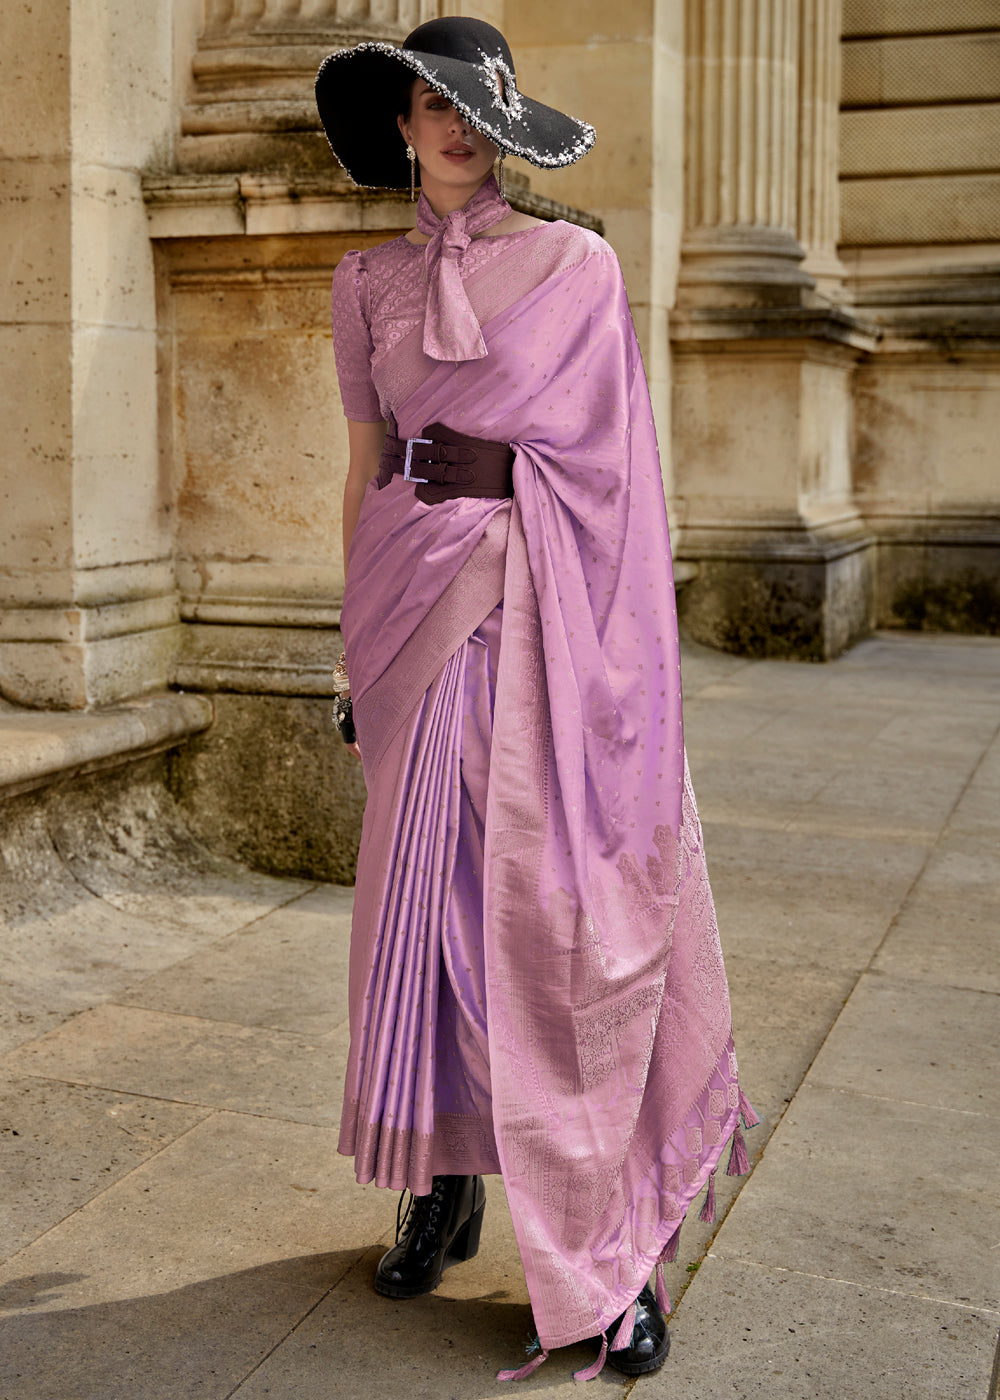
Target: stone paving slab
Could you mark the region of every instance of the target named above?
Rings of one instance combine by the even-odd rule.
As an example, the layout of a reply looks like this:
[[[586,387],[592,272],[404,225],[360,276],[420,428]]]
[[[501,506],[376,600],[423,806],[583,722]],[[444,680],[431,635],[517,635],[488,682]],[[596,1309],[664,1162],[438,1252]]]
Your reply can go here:
[[[15,1313],[6,1320],[4,1345],[0,1352],[0,1394],[7,1400],[93,1400],[225,1400],[251,1365],[262,1360],[315,1301],[315,1291],[300,1289],[286,1280],[258,1279],[254,1270],[232,1273],[163,1294],[72,1306],[67,1287],[88,1282],[77,1273],[57,1269],[29,1280],[31,1298],[44,1297],[60,1305],[50,1313]],[[0,1306],[19,1306],[22,1295],[19,1287],[8,1298],[0,1293]]]
[[[734,1026],[738,1040],[741,1072],[753,1088],[753,1107],[764,1122],[772,1126],[778,1121],[802,1080],[802,1066],[820,1051],[832,1023],[836,1020],[855,982],[851,974],[804,966],[794,968],[741,954],[727,957],[727,974],[730,979]],[[774,988],[781,986],[781,1000],[775,1000]]]
[[[8,1262],[0,1271],[0,1301],[8,1317],[0,1354],[0,1396],[122,1400],[126,1397],[213,1399],[226,1396],[346,1274],[359,1255],[390,1228],[384,1193],[356,1188],[348,1161],[337,1157],[330,1129],[219,1113],[207,1119]]]
[[[435,1294],[401,1302],[378,1297],[371,1289],[371,1277],[384,1246],[368,1251],[291,1336],[234,1394],[241,1400],[294,1395],[297,1400],[326,1400],[327,1396],[354,1400],[373,1368],[373,1339],[377,1344],[377,1394],[416,1400],[486,1400],[506,1393],[494,1378],[499,1368],[520,1366],[535,1330],[502,1182],[493,1177],[487,1181],[487,1207],[480,1253],[468,1264],[448,1270]],[[594,1347],[580,1346],[555,1351],[546,1365],[514,1389],[513,1395],[563,1396],[579,1391],[571,1372],[589,1365],[597,1353]],[[593,1394],[624,1396],[629,1382],[609,1369]]]
[[[891,766],[872,757],[865,762],[831,775],[822,788],[797,816],[794,823],[797,829],[851,834],[863,829],[868,839],[903,840],[932,844],[961,794],[974,765],[974,759],[964,756],[960,766],[951,767],[945,774],[927,773],[915,768],[910,760]]]
[[[1000,1146],[1000,1075],[1000,1004],[995,994],[875,974],[863,978],[849,999],[811,1068],[810,1083],[866,1095],[981,1117],[984,1137]]]
[[[705,844],[725,951],[753,954],[780,962],[860,973],[878,947],[888,927],[915,884],[928,856],[926,844],[865,837],[856,827],[853,837],[807,832],[777,832],[747,825],[722,827],[713,821],[705,823]]]
[[[983,758],[969,789],[983,787],[995,791],[1000,790],[1000,740],[995,739]]]
[[[0,1234],[0,1258],[8,1257],[63,1220],[207,1116],[210,1109],[105,1091],[45,1078],[0,1074],[0,1200],[3,1204]]]
[[[444,1295],[444,1285],[437,1295],[400,1305],[370,1295],[370,1277],[379,1256],[374,1250],[359,1263],[355,1276],[326,1298],[288,1341],[236,1390],[234,1400],[278,1400],[293,1394],[297,1400],[350,1400],[367,1393],[409,1400],[494,1400],[510,1390],[495,1380],[497,1368],[518,1366],[526,1359],[522,1342],[534,1332],[528,1303],[510,1302],[489,1284],[481,1294],[456,1297]],[[515,1387],[514,1396],[565,1397],[581,1393],[572,1371],[588,1366],[596,1357],[596,1348],[577,1346],[554,1352],[543,1367]],[[625,1397],[630,1391],[629,1381],[607,1367],[590,1392],[595,1397]]]
[[[320,1296],[340,1278],[330,1270],[330,1257],[348,1254],[353,1259],[390,1234],[396,1221],[387,1193],[355,1185],[351,1162],[337,1154],[335,1134],[331,1128],[219,1111],[200,1120],[122,1179],[110,1185],[56,1231],[51,1231],[4,1265],[1,1277],[7,1282],[19,1271],[43,1275],[71,1259],[88,1277],[86,1300],[101,1303],[185,1286],[234,1271],[252,1269],[258,1277],[284,1278]],[[35,1311],[59,1311],[42,1299]]]
[[[1000,896],[990,900],[979,898],[973,901],[961,893],[946,895],[929,892],[918,886],[900,911],[880,947],[872,966],[880,972],[1000,994],[1000,952],[997,947],[1000,927]]]
[[[347,980],[352,891],[335,887],[320,887],[250,924],[212,947],[138,983],[118,999],[122,1004],[308,1035],[323,1035],[343,1024],[347,1016]]]
[[[812,681],[793,682],[795,696],[811,695],[812,711],[787,705],[785,667],[742,670],[696,693],[699,699],[741,689],[756,700],[773,690],[775,718],[725,757],[738,765],[743,752],[755,766],[765,740],[796,770],[815,776],[835,759],[835,775],[795,811],[743,789],[749,810],[720,812],[721,849],[713,849],[711,821],[706,836],[734,989],[734,1011],[767,995],[752,987],[754,941],[774,964],[773,988],[783,1006],[793,984],[781,964],[840,968],[857,983],[806,1076],[685,1293],[672,1324],[674,1353],[662,1373],[641,1382],[641,1394],[809,1400],[848,1396],[986,1400],[1000,1317],[1000,1187],[995,1165],[1000,1155],[994,1068],[1000,1059],[1000,765],[999,758],[1000,647],[979,641],[966,652],[957,638],[923,648],[916,639],[875,638]],[[723,718],[704,706],[700,753],[720,738]],[[853,698],[873,724],[866,744],[864,721],[842,726],[842,705]],[[789,1037],[797,1042],[807,1022],[790,1007]],[[825,722],[837,733],[828,745],[820,740]],[[794,842],[811,838],[827,849],[797,847]],[[757,1050],[752,1028],[743,1043]]]
[[[339,1120],[339,1095],[333,1091],[343,1074],[347,1035],[318,1038],[234,1023],[107,1004],[76,1017],[58,1029],[10,1053],[1,1064],[10,1072],[87,1085],[165,1100],[283,1118],[291,1122],[331,1125]]]
[[[783,828],[803,815],[809,804],[830,783],[830,773],[822,769],[794,763],[777,775],[766,762],[742,760],[734,762],[734,754],[712,744],[710,757],[706,755],[706,746],[693,747],[688,755],[696,794],[704,792],[707,800],[698,799],[702,820],[722,824],[745,821],[749,810],[753,812],[755,822]]]
[[[0,805],[0,1051],[30,1040],[72,1015],[129,988],[143,977],[173,964],[311,888],[307,883],[277,880],[247,871],[202,849],[189,858],[177,832],[156,831],[158,847],[151,854],[142,844],[142,820],[125,811],[121,819],[135,837],[134,879],[138,893],[121,889],[130,869],[119,851],[118,896],[105,886],[105,849],[119,839],[113,829],[103,829],[90,845],[74,845],[67,860],[56,849],[43,807],[28,800],[11,809]],[[85,856],[97,846],[97,874]]]
[[[1000,843],[986,834],[968,834],[948,829],[933,852],[921,877],[921,889],[933,893],[961,894],[971,902],[984,896],[991,897],[1000,885]]]
[[[1000,1186],[995,1169],[996,1140],[980,1116],[810,1085],[802,1087],[755,1170],[753,1189],[739,1197],[712,1249],[716,1257],[757,1263],[771,1269],[793,1266],[804,1273],[920,1297],[929,1295],[993,1311],[1000,1317],[1000,1270],[991,1267],[988,1244],[1000,1237]]]
[[[814,1277],[793,1267],[764,1267],[735,1260],[708,1257],[672,1326],[672,1352],[661,1372],[638,1383],[633,1400],[853,1400],[987,1400],[998,1320],[997,1314],[957,1305],[947,1299],[914,1297],[861,1286],[849,1280]]]
[[[996,842],[996,825],[1000,811],[1000,782],[990,783],[983,778],[984,759],[977,772],[964,791],[948,819],[948,834],[982,838],[987,841]]]

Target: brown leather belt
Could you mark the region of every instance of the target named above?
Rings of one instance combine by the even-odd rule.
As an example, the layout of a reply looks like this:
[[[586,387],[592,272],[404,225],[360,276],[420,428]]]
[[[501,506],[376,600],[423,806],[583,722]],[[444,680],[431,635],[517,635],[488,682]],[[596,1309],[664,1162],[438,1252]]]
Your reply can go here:
[[[480,439],[459,433],[440,423],[427,425],[420,437],[404,440],[387,433],[380,462],[377,485],[380,490],[397,474],[414,483],[416,498],[430,504],[462,497],[500,499],[513,497],[513,473],[514,452],[509,444]]]

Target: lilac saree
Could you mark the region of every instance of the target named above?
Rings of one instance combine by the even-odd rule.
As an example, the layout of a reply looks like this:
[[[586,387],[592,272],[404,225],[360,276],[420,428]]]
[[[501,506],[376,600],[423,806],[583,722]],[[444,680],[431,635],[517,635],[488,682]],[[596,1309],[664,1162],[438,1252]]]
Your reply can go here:
[[[350,972],[351,1042],[339,1150],[354,1155],[357,1179],[426,1194],[435,1173],[502,1171],[542,1347],[593,1337],[625,1310],[663,1257],[670,1257],[684,1213],[734,1139],[732,1167],[745,1169],[741,1109],[727,988],[698,820],[684,759],[676,615],[662,484],[649,396],[617,258],[600,238],[561,222],[448,248],[481,332],[483,349],[449,361],[430,356],[424,250],[401,239],[344,259],[334,279],[335,340],[345,411],[351,418],[392,420],[400,437],[420,436],[429,422],[515,447],[514,499],[419,502],[402,478],[368,489],[349,559],[343,630],[368,795],[358,872]],[[497,197],[491,181],[467,208]]]

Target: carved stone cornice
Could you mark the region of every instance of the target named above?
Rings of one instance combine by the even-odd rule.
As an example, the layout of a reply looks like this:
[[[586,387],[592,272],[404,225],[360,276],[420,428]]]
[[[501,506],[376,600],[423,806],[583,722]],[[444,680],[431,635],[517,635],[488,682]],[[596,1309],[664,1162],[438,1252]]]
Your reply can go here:
[[[258,236],[349,232],[404,232],[415,225],[415,208],[405,192],[368,190],[355,186],[328,153],[322,174],[283,175],[270,172],[147,174],[142,180],[151,237],[157,240],[245,235]],[[526,178],[508,176],[507,199],[514,209],[549,221],[564,220],[603,234],[603,223],[595,216],[531,191]]]
[[[855,354],[872,353],[878,348],[881,332],[873,318],[863,318],[844,306],[732,306],[728,307],[703,307],[679,310],[671,316],[671,340],[677,352],[710,350],[713,345],[731,349],[754,342],[767,342],[772,351],[779,342],[787,342],[795,355],[800,355],[802,341],[812,341],[817,349],[822,346],[840,347]]]

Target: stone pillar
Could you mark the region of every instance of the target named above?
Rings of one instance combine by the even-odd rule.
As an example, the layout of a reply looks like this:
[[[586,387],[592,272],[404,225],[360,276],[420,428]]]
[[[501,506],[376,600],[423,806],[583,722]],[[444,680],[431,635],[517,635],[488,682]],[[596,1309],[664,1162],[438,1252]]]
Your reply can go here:
[[[806,254],[803,269],[816,280],[817,292],[836,300],[842,288],[845,270],[836,252],[840,234],[839,166],[840,162],[839,110],[841,79],[841,22],[842,0],[801,0],[800,27],[798,179],[798,235]]]
[[[688,0],[686,219],[677,309],[670,323],[674,353],[673,433],[677,557],[696,572],[679,596],[681,615],[690,632],[704,642],[748,654],[828,659],[869,631],[872,614],[871,543],[857,515],[851,479],[851,375],[856,357],[874,341],[847,313],[816,293],[816,278],[836,279],[836,179],[837,3],[826,0]]]
[[[795,301],[812,282],[801,266],[805,251],[796,237],[799,34],[799,0],[687,0],[686,78],[687,171],[679,303],[683,305],[752,304]]]
[[[33,707],[82,708],[165,686],[178,630],[171,552],[171,506],[158,452],[155,281],[138,170],[169,147],[171,136],[171,10],[159,0],[134,0],[117,6],[95,0],[13,1],[4,7],[0,78],[7,99],[0,117],[1,231],[5,262],[0,319],[0,375],[5,389],[0,452],[0,696]]]

